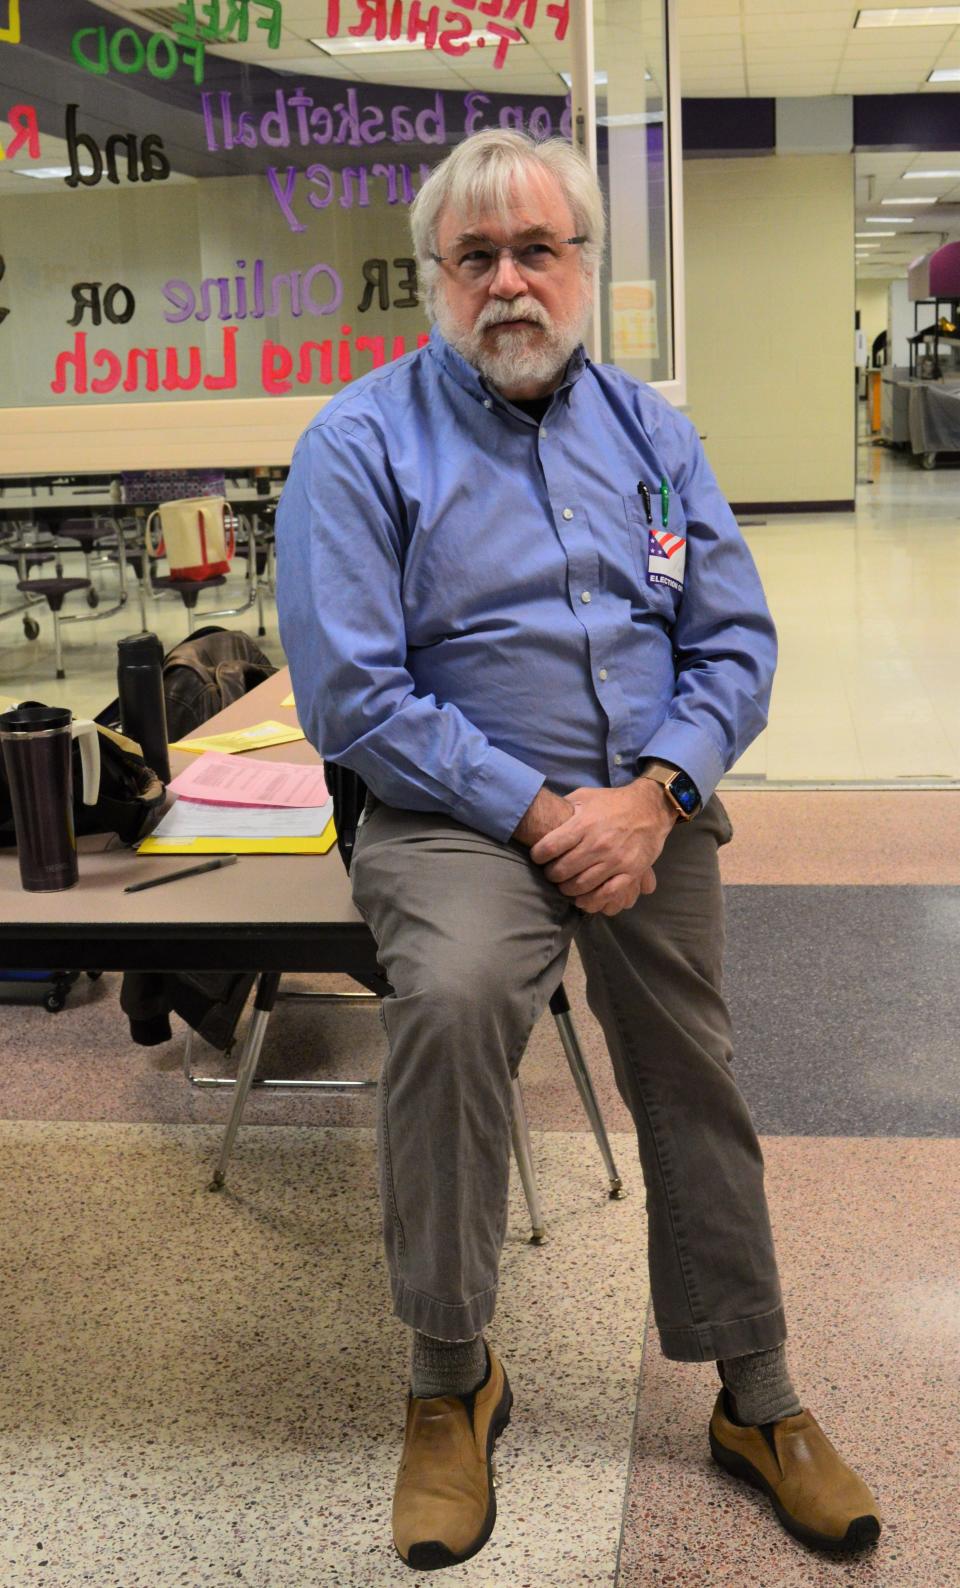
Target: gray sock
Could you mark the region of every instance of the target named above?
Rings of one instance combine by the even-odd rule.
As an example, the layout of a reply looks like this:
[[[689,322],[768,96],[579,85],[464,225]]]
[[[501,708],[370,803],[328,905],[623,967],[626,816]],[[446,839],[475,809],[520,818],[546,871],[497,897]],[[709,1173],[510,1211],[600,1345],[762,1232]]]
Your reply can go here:
[[[787,1363],[785,1345],[770,1350],[723,1360],[718,1365],[722,1380],[733,1400],[736,1422],[746,1426],[754,1426],[777,1421],[800,1413],[802,1409],[791,1380]]]
[[[468,1394],[483,1382],[487,1373],[487,1354],[483,1336],[479,1335],[470,1340],[447,1342],[414,1331],[411,1372],[411,1386],[413,1397],[426,1398]]]

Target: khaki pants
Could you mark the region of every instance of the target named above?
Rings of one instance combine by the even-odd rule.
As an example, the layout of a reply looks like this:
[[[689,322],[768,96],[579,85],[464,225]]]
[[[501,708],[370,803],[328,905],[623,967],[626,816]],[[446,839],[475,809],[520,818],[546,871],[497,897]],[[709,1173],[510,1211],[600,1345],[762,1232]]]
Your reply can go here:
[[[762,1156],[748,1110],[732,1076],[730,1019],[721,992],[723,917],[717,850],[732,834],[722,805],[714,798],[696,821],[674,827],[656,867],[657,891],[616,917],[582,914],[516,843],[501,844],[450,819],[370,804],[358,832],[351,873],[356,904],[375,933],[382,965],[395,993],[381,1005],[389,1046],[379,1092],[380,1181],[386,1249],[396,1315],[436,1339],[466,1339],[481,1331],[493,1315],[506,1216],[511,1140],[511,1084],[533,1026],[562,977],[574,936],[586,969],[588,1002],[604,1031],[619,1089],[635,1122],[647,1196],[651,1293],[663,1352],[677,1360],[710,1360],[769,1349],[783,1342],[786,1330],[764,1189]]]

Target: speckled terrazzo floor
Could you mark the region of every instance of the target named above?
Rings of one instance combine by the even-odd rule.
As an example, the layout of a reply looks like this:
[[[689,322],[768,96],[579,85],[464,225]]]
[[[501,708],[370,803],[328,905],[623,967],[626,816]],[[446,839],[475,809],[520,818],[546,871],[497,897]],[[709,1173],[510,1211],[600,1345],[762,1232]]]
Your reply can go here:
[[[798,1388],[839,1445],[876,1488],[887,1517],[879,1549],[851,1562],[816,1559],[782,1533],[763,1501],[712,1467],[704,1433],[716,1385],[712,1368],[666,1363],[650,1327],[636,1396],[646,1290],[636,1152],[573,954],[565,980],[630,1201],[609,1205],[597,1155],[549,1016],[536,1028],[521,1071],[553,1241],[539,1253],[526,1247],[524,1210],[516,1185],[496,1330],[519,1402],[501,1451],[501,1522],[480,1558],[442,1579],[472,1588],[818,1588],[834,1581],[880,1588],[955,1588],[960,1465],[954,1417],[960,1369],[960,1249],[956,970],[960,947],[960,793],[744,792],[726,794],[738,839],[721,853],[728,900],[727,988],[738,1026],[738,1074],[763,1136]],[[64,1014],[0,1004],[3,1229],[11,1233],[0,1263],[0,1588],[101,1587],[393,1588],[417,1580],[389,1552],[389,1501],[402,1421],[405,1332],[389,1319],[373,1196],[370,1100],[252,1096],[225,1200],[202,1191],[229,1099],[190,1091],[180,1073],[185,1031],[152,1051],[133,1046],[117,1004],[118,976],[76,985]],[[268,1068],[281,1074],[374,1075],[384,1039],[374,1011],[281,1007],[268,1034]]]
[[[0,1228],[0,1580],[6,1588],[173,1588],[308,1588],[398,1588],[414,1579],[393,1554],[389,1530],[390,1499],[402,1435],[407,1332],[389,1319],[374,1190],[372,1132],[286,1128],[244,1131],[224,1195],[205,1191],[216,1136],[201,1126],[0,1123]],[[499,1450],[500,1522],[483,1555],[456,1573],[464,1588],[595,1588],[613,1581],[647,1298],[640,1179],[628,1141],[614,1138],[632,1194],[613,1204],[582,1135],[552,1132],[533,1141],[551,1240],[539,1250],[527,1245],[524,1203],[514,1187],[497,1322],[491,1336],[508,1366],[517,1404]]]
[[[783,1532],[763,1498],[717,1469],[709,1456],[705,1427],[717,1383],[713,1367],[668,1363],[652,1345],[645,1354],[618,1588],[819,1588],[839,1584],[869,1588],[953,1588],[960,1579],[954,1526],[960,1497],[960,1442],[956,1422],[957,1387],[960,1382],[960,1217],[956,1192],[960,1171],[960,1142],[773,1138],[765,1141],[769,1195],[787,1306],[790,1362],[798,1391],[847,1459],[861,1471],[878,1497],[887,1524],[876,1549],[846,1560],[817,1558]]]

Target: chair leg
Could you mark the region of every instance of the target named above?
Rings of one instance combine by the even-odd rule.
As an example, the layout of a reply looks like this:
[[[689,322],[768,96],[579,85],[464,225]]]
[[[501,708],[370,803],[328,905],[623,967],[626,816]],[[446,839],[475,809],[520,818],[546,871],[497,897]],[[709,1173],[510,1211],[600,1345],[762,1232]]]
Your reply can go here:
[[[514,1151],[531,1219],[531,1244],[541,1245],[546,1237],[530,1147],[529,1133],[519,1080],[513,1079],[513,1092],[512,1138]]]
[[[65,678],[65,672],[63,666],[60,620],[58,611],[52,610],[55,643],[56,677],[59,681]]]
[[[256,1070],[268,1022],[275,1003],[280,977],[279,973],[262,973],[259,980],[252,1017],[244,1041],[237,1077],[233,1105],[222,1143],[217,1165],[209,1189],[218,1191],[224,1184],[226,1167],[240,1123],[245,1104]]]
[[[611,1199],[622,1199],[627,1195],[616,1167],[591,1079],[570,1014],[570,1006],[562,982],[550,1001],[550,1007],[555,1019],[568,1063],[606,1168],[610,1188],[609,1195]]]

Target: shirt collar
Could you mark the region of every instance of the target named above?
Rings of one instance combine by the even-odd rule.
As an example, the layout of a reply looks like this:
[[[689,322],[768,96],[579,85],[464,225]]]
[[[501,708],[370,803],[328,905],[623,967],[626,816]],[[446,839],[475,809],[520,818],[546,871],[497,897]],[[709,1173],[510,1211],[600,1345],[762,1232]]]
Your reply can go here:
[[[502,408],[509,408],[509,400],[487,383],[478,370],[471,365],[448,343],[435,322],[431,328],[428,350],[439,367],[478,402],[483,403],[491,397]],[[560,384],[551,395],[555,396],[573,386],[582,376],[590,362],[583,345],[579,344],[571,355]]]

